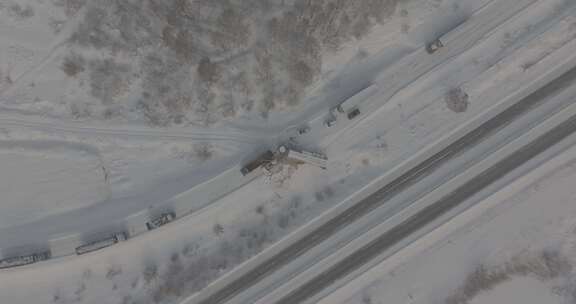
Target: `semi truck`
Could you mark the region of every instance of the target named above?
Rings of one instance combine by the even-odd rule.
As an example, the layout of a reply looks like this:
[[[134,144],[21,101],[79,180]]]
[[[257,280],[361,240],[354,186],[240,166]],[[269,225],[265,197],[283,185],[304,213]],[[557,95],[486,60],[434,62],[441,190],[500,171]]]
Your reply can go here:
[[[125,241],[127,238],[127,232],[120,232],[107,237],[96,240],[80,246],[76,248],[76,254],[80,255],[101,249],[107,247],[111,246],[121,241]]]
[[[11,257],[0,260],[0,269],[21,266],[26,265],[49,259],[51,256],[51,252],[47,250],[48,251],[44,251],[27,255],[23,255]]]
[[[175,213],[173,212],[166,212],[152,219],[148,222],[146,224],[148,230],[152,230],[173,221],[175,218]]]
[[[293,160],[300,162],[306,163],[323,169],[327,169],[327,158],[324,154],[313,152],[304,151],[300,151],[289,149],[287,154],[287,158]]]
[[[248,174],[261,166],[274,160],[275,157],[273,152],[269,150],[261,154],[256,158],[245,165],[241,168],[241,172],[244,176]]]
[[[355,118],[361,114],[360,104],[371,96],[376,92],[376,87],[373,85],[371,85],[362,89],[346,100],[338,105],[333,112],[334,116],[338,116],[338,114],[344,114],[347,118],[347,119],[351,120]]]

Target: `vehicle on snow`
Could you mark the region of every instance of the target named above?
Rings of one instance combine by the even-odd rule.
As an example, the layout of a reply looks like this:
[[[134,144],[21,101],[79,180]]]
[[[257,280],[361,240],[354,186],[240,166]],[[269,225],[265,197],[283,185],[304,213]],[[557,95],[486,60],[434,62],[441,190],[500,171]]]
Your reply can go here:
[[[251,161],[245,165],[241,168],[241,174],[246,175],[253,171],[259,167],[274,160],[275,157],[273,152],[269,150],[261,154],[255,159]]]
[[[426,45],[426,50],[428,54],[432,54],[436,52],[436,51],[444,46],[441,40],[439,38]]]
[[[111,246],[121,241],[127,240],[128,236],[126,232],[120,232],[107,237],[106,237],[87,243],[76,248],[75,252],[79,255],[87,253]]]
[[[148,229],[148,230],[152,230],[173,221],[175,218],[175,213],[173,212],[165,212],[167,213],[163,213],[147,222],[146,225]]]
[[[49,259],[51,256],[51,251],[45,251],[24,255],[17,256],[5,258],[0,260],[0,269],[21,266],[26,265]]]

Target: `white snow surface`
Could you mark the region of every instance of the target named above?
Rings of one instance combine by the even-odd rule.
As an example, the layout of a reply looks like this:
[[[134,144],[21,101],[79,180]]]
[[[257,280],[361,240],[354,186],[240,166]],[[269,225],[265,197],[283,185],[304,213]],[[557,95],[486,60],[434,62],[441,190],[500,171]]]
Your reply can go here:
[[[514,303],[537,304],[545,303],[554,304],[561,304],[562,300],[559,296],[553,293],[548,286],[534,278],[526,277],[519,278],[516,278],[497,287],[493,290],[480,295],[470,301],[470,304],[483,304],[506,303]]]
[[[66,40],[83,19],[82,1],[54,0],[0,0],[0,195],[0,257],[12,255],[20,245],[49,244],[68,255],[86,234],[118,224],[119,219],[142,220],[149,208],[167,202],[187,207],[199,205],[195,213],[168,225],[95,253],[54,259],[34,265],[0,271],[0,303],[21,304],[85,304],[173,303],[190,295],[310,221],[407,158],[437,141],[443,134],[459,126],[512,93],[523,90],[529,81],[564,63],[574,54],[576,32],[575,3],[563,0],[400,0],[393,13],[361,38],[343,42],[338,51],[324,53],[319,75],[305,91],[305,101],[296,108],[269,113],[268,122],[234,107],[239,119],[217,125],[196,121],[163,128],[144,126],[139,110],[132,112],[141,85],[137,80],[120,89],[125,105],[111,106],[89,97],[89,76],[66,77],[62,71],[62,60],[75,51],[92,60],[112,57],[120,63],[132,63],[136,55],[91,48],[66,47]],[[508,227],[494,217],[503,207],[471,221],[482,227],[495,225],[501,228],[478,228],[482,236],[496,234],[497,241],[457,241],[467,248],[449,255],[461,267],[452,267],[430,248],[412,260],[378,268],[323,302],[328,303],[360,303],[363,294],[354,294],[366,286],[369,294],[388,303],[442,303],[475,263],[498,264],[517,251],[547,248],[547,240],[557,239],[565,247],[572,246],[568,228],[573,208],[566,201],[552,202],[541,192],[568,199],[569,181],[576,172],[570,165],[555,173],[551,172],[539,182],[517,193],[525,202],[494,204],[500,206],[523,205],[521,215],[504,215],[515,224]],[[330,161],[326,171],[306,165],[277,167],[271,175],[263,176],[207,206],[194,197],[196,185],[212,193],[244,183],[236,169],[258,151],[294,135],[294,130],[284,129],[309,121],[311,132],[297,139],[302,147],[326,152]],[[321,125],[330,108],[371,83],[377,90],[361,104],[362,116],[351,122],[339,120],[333,129]],[[465,20],[483,25],[466,33],[467,43],[454,42],[453,55],[449,55],[450,44],[433,57],[424,53],[422,45]],[[475,304],[496,301],[515,288],[526,287],[546,291],[563,282],[537,282],[528,278],[515,278],[473,299]],[[446,90],[461,86],[470,96],[470,105],[465,113],[452,113],[443,101]],[[244,52],[223,60],[234,74],[242,69]],[[550,204],[539,213],[534,196]],[[447,273],[447,279],[437,283],[431,273]],[[431,248],[454,248],[443,239]],[[542,299],[554,304],[557,297],[541,292]],[[223,103],[202,113],[222,113]],[[455,238],[472,228],[464,228],[448,234]],[[543,185],[563,184],[546,192]],[[525,246],[524,238],[534,240],[534,246]],[[218,101],[228,97],[217,89]],[[411,279],[394,279],[401,272]],[[483,13],[490,16],[485,20],[475,20]]]
[[[2,193],[2,204],[0,204],[0,229],[10,226],[25,223],[49,215],[85,207],[106,198],[108,194],[108,189],[103,177],[105,173],[99,158],[93,151],[62,142],[44,142],[40,141],[24,142],[13,141],[5,142],[0,141],[0,160],[4,172],[0,186],[0,193]]]

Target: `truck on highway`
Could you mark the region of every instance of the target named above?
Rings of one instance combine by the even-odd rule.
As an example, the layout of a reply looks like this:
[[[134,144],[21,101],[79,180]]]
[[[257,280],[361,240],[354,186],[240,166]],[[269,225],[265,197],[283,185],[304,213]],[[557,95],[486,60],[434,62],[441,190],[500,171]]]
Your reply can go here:
[[[241,172],[244,176],[248,174],[261,166],[274,160],[275,156],[273,152],[269,150],[261,154],[256,158],[245,165],[241,168]]]
[[[107,247],[111,246],[121,241],[125,241],[127,238],[127,232],[120,232],[107,237],[96,240],[80,246],[76,248],[76,254],[80,255],[101,249]]]
[[[361,114],[360,104],[376,92],[376,87],[372,85],[362,89],[346,100],[338,105],[333,113],[336,117],[339,114],[343,114],[350,120],[354,119]]]
[[[41,252],[11,257],[0,260],[0,269],[21,266],[26,265],[45,260],[49,259],[51,256],[51,252],[47,250]]]
[[[152,230],[173,221],[175,218],[175,213],[173,212],[165,212],[167,213],[163,213],[147,222],[146,225],[148,230]]]

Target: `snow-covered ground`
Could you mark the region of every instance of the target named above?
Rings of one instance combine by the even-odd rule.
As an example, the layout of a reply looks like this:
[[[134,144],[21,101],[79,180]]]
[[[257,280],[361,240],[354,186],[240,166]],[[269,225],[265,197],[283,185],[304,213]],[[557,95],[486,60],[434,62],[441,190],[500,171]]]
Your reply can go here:
[[[576,206],[573,202],[576,196],[573,183],[576,173],[576,148],[572,147],[533,171],[491,195],[475,206],[399,252],[325,298],[318,303],[385,303],[392,302],[417,303],[573,303],[575,294],[575,275],[576,256],[573,249],[576,242],[575,223]]]
[[[520,278],[514,278],[495,287],[493,291],[482,294],[470,301],[470,304],[512,303],[524,303],[528,304],[547,303],[553,304],[558,303],[562,303],[562,298],[556,294],[547,286],[535,278],[527,277],[522,277]]]
[[[105,173],[99,156],[92,151],[91,147],[85,147],[64,142],[32,141],[0,141],[0,162],[4,173],[0,185],[0,193],[2,193],[2,204],[0,204],[0,229],[10,226],[25,223],[46,216],[88,206],[107,197],[110,191],[103,177]]]
[[[105,227],[164,202],[194,208],[197,213],[94,254],[60,258],[26,267],[0,271],[0,301],[13,304],[56,303],[149,303],[178,300],[199,290],[326,211],[391,168],[512,93],[571,58],[576,32],[573,2],[560,0],[419,0],[343,1],[342,7],[328,6],[329,1],[236,1],[231,11],[223,8],[230,1],[195,1],[194,7],[173,8],[161,1],[148,1],[158,6],[153,17],[150,8],[133,8],[138,1],[0,0],[0,161],[1,167],[0,256],[12,256],[22,240],[58,246],[71,238],[79,245],[82,234]],[[236,170],[260,149],[266,148],[293,134],[282,130],[309,121],[313,129],[297,139],[299,146],[327,151],[330,167],[325,171],[305,165],[283,165],[210,205],[195,196],[194,185],[217,193],[221,181],[223,193],[244,182]],[[331,129],[322,125],[328,109],[373,82],[377,92],[362,104],[362,116],[348,124],[341,120]],[[466,32],[467,43],[456,40],[433,56],[423,52],[423,44],[465,20],[483,25]],[[466,111],[456,113],[447,106],[447,91],[460,87],[469,96]],[[306,19],[318,21],[316,31],[302,31]],[[332,23],[325,23],[318,11],[330,15],[330,8],[336,11]],[[238,37],[229,36],[230,20],[246,25],[233,29]],[[303,16],[296,27],[288,27],[296,11]],[[199,33],[179,31],[180,21]],[[304,43],[294,37],[294,32],[306,32]],[[510,284],[538,284],[521,279]],[[202,12],[199,19],[191,18],[192,12]],[[245,5],[258,7],[248,14]],[[374,7],[364,7],[359,3],[373,3]]]

